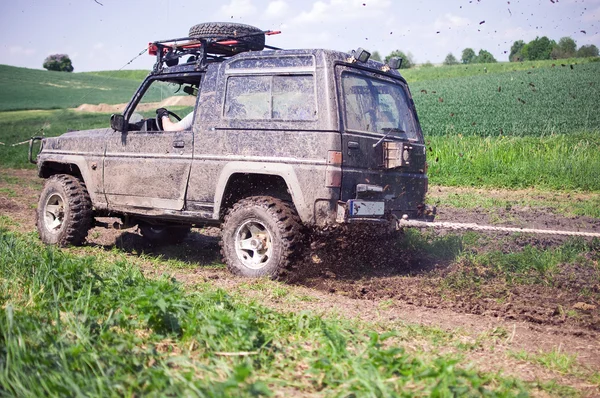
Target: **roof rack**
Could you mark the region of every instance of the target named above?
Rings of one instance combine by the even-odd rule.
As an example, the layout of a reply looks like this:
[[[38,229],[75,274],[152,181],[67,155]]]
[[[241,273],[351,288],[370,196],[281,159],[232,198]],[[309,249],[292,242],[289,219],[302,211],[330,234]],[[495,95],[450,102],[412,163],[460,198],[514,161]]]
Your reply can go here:
[[[156,56],[156,62],[153,68],[153,73],[159,73],[163,68],[163,64],[169,67],[178,66],[180,58],[187,56],[186,64],[194,64],[196,70],[202,70],[209,62],[218,62],[240,53],[245,52],[252,51],[251,44],[247,39],[262,34],[268,36],[282,33],[279,31],[272,31],[268,30],[249,34],[248,35],[215,39],[209,38],[198,38],[188,37],[156,41],[148,44],[148,54]],[[264,48],[275,50],[281,50],[281,48],[270,46],[265,44]]]

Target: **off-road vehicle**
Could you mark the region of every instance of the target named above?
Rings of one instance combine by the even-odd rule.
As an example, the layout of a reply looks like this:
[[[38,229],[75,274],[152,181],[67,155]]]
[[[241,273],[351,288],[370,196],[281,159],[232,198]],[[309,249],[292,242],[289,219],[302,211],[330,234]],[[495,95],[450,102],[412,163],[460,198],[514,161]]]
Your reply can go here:
[[[157,62],[122,114],[111,115],[111,128],[69,132],[55,138],[44,138],[36,160],[40,177],[46,180],[38,205],[38,230],[43,243],[62,245],[82,245],[91,227],[102,224],[95,217],[119,217],[119,228],[139,227],[142,235],[153,243],[175,243],[184,239],[192,227],[221,226],[223,259],[232,271],[247,276],[274,276],[287,266],[300,245],[304,227],[321,228],[335,224],[366,223],[379,225],[382,230],[395,226],[398,219],[433,219],[432,209],[423,204],[428,185],[425,145],[413,101],[405,80],[396,69],[402,60],[393,59],[387,64],[369,60],[369,53],[359,48],[351,54],[321,49],[284,50],[265,45],[265,35],[276,33],[241,24],[223,23],[202,23],[191,28],[188,37],[151,43],[149,47]],[[191,94],[194,116],[191,130],[164,132],[160,118],[140,115],[146,96],[151,100],[183,93]]]

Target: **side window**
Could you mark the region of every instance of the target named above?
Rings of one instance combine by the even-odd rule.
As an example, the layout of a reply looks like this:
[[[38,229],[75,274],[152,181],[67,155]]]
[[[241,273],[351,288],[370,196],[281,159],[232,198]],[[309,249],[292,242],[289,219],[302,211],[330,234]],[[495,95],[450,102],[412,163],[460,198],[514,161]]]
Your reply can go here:
[[[228,78],[226,92],[224,114],[226,118],[249,120],[284,120],[291,121],[316,120],[316,111],[314,87],[314,79],[312,75],[278,75],[276,76],[232,76]]]
[[[225,107],[225,117],[229,118],[253,120],[270,119],[271,107],[270,102],[271,96],[270,89],[271,81],[271,76],[236,76],[228,78],[227,83]]]

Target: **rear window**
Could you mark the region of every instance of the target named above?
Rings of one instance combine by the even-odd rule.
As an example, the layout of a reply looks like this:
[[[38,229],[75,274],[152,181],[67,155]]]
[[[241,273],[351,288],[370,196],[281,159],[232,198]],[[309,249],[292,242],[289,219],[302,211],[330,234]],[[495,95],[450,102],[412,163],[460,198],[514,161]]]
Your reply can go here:
[[[247,75],[245,76],[230,76],[227,80],[227,84],[224,111],[224,117],[229,118],[247,120],[280,120],[293,121],[316,120],[315,92],[314,79],[313,75],[293,75],[255,76]]]
[[[347,129],[357,131],[385,134],[411,140],[419,140],[413,113],[408,105],[408,97],[404,88],[400,85],[391,82],[353,73],[345,72],[342,75],[342,90],[345,107],[345,117]]]

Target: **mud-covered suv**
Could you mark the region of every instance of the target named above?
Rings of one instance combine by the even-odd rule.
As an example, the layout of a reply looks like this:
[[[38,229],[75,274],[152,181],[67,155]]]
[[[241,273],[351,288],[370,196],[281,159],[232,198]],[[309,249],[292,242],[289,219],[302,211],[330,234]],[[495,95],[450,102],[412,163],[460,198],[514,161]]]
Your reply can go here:
[[[305,227],[319,228],[334,224],[365,223],[395,227],[398,219],[432,219],[432,210],[423,204],[428,185],[425,143],[407,84],[396,69],[401,61],[394,59],[387,64],[368,60],[369,54],[360,49],[350,54],[322,49],[282,50],[265,45],[265,32],[247,25],[224,23],[205,23],[192,27],[188,38],[151,43],[149,50],[158,60],[121,115],[112,115],[110,128],[70,132],[55,138],[44,138],[36,160],[40,177],[46,180],[38,205],[38,232],[45,243],[63,245],[83,243],[91,226],[103,225],[96,217],[120,217],[119,229],[138,226],[143,236],[154,243],[174,243],[184,239],[192,227],[221,226],[223,259],[232,271],[247,276],[275,276],[286,267],[299,246]],[[191,130],[163,131],[161,120],[152,113],[142,117],[146,95],[150,101],[175,94],[191,94],[194,115]]]

